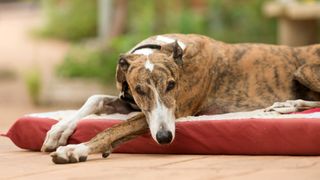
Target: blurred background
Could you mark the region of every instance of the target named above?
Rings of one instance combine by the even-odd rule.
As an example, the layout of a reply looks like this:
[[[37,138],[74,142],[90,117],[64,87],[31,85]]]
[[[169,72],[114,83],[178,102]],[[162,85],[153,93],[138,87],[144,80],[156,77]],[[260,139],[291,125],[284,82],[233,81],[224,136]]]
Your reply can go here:
[[[17,118],[27,113],[74,108],[78,108],[90,95],[100,93],[117,95],[114,82],[115,68],[119,54],[127,51],[137,43],[151,35],[166,33],[196,33],[206,35],[215,39],[231,43],[242,42],[254,42],[293,45],[291,46],[311,44],[319,42],[318,27],[320,12],[319,2],[315,0],[304,0],[300,1],[290,0],[267,1],[261,0],[130,0],[0,0],[0,130],[5,130]]]

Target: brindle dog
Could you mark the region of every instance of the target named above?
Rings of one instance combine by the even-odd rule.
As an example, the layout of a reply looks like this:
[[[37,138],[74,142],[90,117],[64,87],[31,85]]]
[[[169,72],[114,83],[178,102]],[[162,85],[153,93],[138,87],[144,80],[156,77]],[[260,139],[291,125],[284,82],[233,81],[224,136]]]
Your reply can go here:
[[[151,37],[140,43],[129,52],[120,56],[116,77],[117,83],[117,88],[121,91],[120,98],[111,96],[99,95],[92,96],[78,112],[72,117],[61,121],[51,128],[42,147],[42,151],[52,151],[57,148],[56,152],[51,154],[54,163],[71,163],[85,161],[88,155],[94,153],[102,153],[105,158],[116,145],[147,132],[149,127],[153,139],[160,144],[167,144],[173,141],[175,134],[175,122],[176,118],[193,115],[214,114],[233,112],[248,111],[267,107],[276,102],[299,99],[320,101],[320,45],[315,45],[295,48],[284,46],[257,44],[228,44],[200,35],[167,34]],[[90,114],[97,113],[128,113],[138,109],[142,112],[121,123],[100,133],[90,141],[81,144],[64,146],[75,128],[78,120]],[[319,103],[314,103],[303,101],[289,101],[284,104],[278,104],[269,110],[286,107],[286,105],[305,108],[309,106],[319,106]]]

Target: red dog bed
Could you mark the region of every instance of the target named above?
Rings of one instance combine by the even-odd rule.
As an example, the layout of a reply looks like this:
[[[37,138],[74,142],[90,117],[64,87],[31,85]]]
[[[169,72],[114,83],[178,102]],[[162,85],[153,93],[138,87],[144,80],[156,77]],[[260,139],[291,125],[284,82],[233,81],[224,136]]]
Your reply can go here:
[[[146,134],[122,145],[117,148],[114,152],[129,153],[157,153],[180,154],[221,154],[266,155],[320,155],[320,120],[319,116],[320,108],[305,111],[306,114],[300,114],[296,117],[285,118],[281,117],[268,119],[250,118],[215,120],[211,120],[210,116],[205,116],[200,120],[191,121],[187,120],[176,123],[176,136],[174,141],[171,145],[160,146],[151,138],[150,134]],[[25,116],[16,121],[7,133],[2,135],[9,138],[20,148],[38,151],[43,143],[46,133],[53,124],[57,123],[57,120],[43,117]],[[87,141],[103,130],[122,121],[118,120],[96,119],[88,118],[79,122],[74,134],[70,137],[68,143],[75,144]]]

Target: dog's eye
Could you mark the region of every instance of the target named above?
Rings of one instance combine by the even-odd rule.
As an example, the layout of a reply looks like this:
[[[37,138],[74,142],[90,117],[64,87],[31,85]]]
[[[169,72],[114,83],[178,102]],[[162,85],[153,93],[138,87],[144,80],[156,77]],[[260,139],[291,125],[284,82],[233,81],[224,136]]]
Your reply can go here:
[[[167,86],[166,91],[167,92],[171,90],[175,87],[175,81],[171,80],[171,82],[170,80]]]
[[[143,91],[141,86],[139,85],[138,85],[135,87],[135,91],[140,95],[144,95],[147,94]]]

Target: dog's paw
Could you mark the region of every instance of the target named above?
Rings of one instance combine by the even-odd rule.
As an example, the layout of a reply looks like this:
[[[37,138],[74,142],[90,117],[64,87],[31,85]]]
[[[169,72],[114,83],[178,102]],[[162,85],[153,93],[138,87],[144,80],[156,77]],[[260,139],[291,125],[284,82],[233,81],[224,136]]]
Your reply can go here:
[[[41,151],[44,152],[51,152],[55,150],[60,146],[66,145],[69,137],[73,132],[75,128],[75,125],[73,124],[62,124],[58,123],[54,125],[53,125],[51,129],[47,132],[46,137],[42,146]]]
[[[273,105],[269,107],[264,110],[266,112],[277,112],[281,114],[286,114],[299,111],[300,110],[304,109],[306,108],[302,106],[303,100],[287,100],[289,101],[281,102],[277,102],[273,104]]]
[[[83,144],[76,144],[78,145],[73,145],[61,146],[54,152],[50,154],[52,158],[52,160],[55,164],[59,164],[74,163],[83,162],[87,160],[87,157],[89,153],[89,148],[87,145]]]

